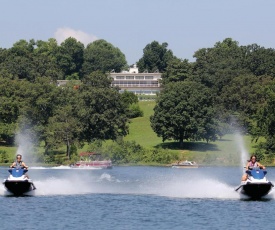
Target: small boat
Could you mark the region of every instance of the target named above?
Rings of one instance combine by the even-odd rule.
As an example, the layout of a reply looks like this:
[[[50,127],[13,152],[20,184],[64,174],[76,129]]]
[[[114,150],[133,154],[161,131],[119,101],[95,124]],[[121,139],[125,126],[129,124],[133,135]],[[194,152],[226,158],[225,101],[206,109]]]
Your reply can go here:
[[[26,172],[28,171],[27,169],[17,168],[13,168],[8,170],[10,174],[8,178],[3,181],[3,183],[7,191],[15,195],[16,196],[26,195],[30,192],[36,189],[36,188],[33,183],[32,180],[27,177]]]
[[[272,182],[268,181],[266,177],[267,171],[259,168],[260,167],[253,167],[255,168],[251,168],[245,172],[249,175],[247,180],[242,182],[235,190],[235,191],[239,191],[243,194],[244,194],[253,199],[259,199],[265,196],[271,191],[274,186]]]
[[[111,169],[112,167],[112,161],[110,160],[102,159],[102,158],[101,154],[92,152],[83,152],[79,154],[80,156],[80,161],[75,162],[74,164],[70,165],[71,168],[75,168],[90,169]]]
[[[174,163],[172,164],[172,168],[198,168],[198,164],[196,162],[192,161],[187,161],[187,160],[185,161],[180,161],[176,163]]]

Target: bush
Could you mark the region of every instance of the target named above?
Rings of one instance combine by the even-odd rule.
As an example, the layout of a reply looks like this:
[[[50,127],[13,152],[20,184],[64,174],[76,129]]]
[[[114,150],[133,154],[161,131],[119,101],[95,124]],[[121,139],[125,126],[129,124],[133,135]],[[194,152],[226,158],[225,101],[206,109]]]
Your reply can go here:
[[[131,104],[129,108],[129,118],[143,117],[143,112],[140,108],[138,104]]]
[[[94,148],[92,149],[111,159],[114,164],[138,164],[138,163],[142,164],[146,163],[147,164],[168,164],[178,159],[178,154],[161,148],[153,149],[146,149],[141,146],[134,141],[117,140],[116,142],[113,142],[100,147]]]
[[[1,163],[6,163],[10,162],[9,157],[6,151],[2,150],[0,150],[0,159]]]

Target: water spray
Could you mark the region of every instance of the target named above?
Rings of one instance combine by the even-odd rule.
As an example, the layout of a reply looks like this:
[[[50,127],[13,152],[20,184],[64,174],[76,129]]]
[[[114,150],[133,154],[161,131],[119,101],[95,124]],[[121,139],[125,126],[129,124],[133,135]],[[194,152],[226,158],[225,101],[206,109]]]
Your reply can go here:
[[[34,144],[32,139],[28,134],[18,133],[17,134],[15,140],[18,147],[16,152],[16,156],[18,154],[22,155],[22,159],[27,162],[35,162],[36,160],[36,158],[34,152]]]
[[[241,168],[243,169],[244,165],[245,167],[247,163],[248,158],[249,160],[249,155],[246,149],[244,144],[242,135],[239,133],[238,132],[235,136],[235,140],[237,144],[238,148],[240,152]]]

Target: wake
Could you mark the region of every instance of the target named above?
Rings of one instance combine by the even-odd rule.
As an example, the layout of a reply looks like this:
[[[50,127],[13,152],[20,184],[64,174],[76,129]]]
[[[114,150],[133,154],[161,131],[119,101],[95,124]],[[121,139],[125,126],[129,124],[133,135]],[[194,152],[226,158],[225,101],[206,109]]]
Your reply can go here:
[[[122,169],[108,171],[72,169],[67,166],[60,166],[58,167],[32,167],[30,175],[37,189],[30,195],[37,196],[62,196],[91,194],[119,194],[161,196],[173,198],[192,199],[231,199],[235,200],[244,199],[247,197],[235,191],[235,187],[239,185],[238,183],[234,185],[224,182],[224,175],[220,175],[221,171],[208,171],[208,168],[202,168],[195,171],[191,170],[177,170],[173,171],[156,169],[142,174],[143,170],[134,171],[136,168]],[[275,199],[274,188],[265,198],[270,199]],[[3,184],[0,188],[0,195],[4,196],[7,194]],[[208,175],[210,172],[214,175]],[[218,176],[221,178],[214,178]],[[230,170],[228,174],[232,172]]]

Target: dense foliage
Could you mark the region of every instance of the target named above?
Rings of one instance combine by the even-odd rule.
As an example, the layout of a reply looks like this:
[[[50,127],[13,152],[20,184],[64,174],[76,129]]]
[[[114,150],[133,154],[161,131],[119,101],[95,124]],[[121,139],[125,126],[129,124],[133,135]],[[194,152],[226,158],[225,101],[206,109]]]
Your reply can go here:
[[[216,43],[213,48],[203,48],[195,52],[194,56],[197,60],[193,63],[189,63],[188,60],[180,60],[174,59],[169,62],[163,77],[164,90],[160,94],[159,99],[155,109],[155,115],[151,118],[152,126],[157,133],[165,139],[170,138],[181,141],[182,138],[172,136],[171,133],[175,134],[175,124],[179,129],[181,122],[177,118],[183,119],[183,111],[187,113],[190,117],[195,117],[194,113],[200,109],[192,109],[191,105],[182,105],[189,100],[181,92],[186,90],[186,86],[179,90],[178,87],[183,81],[187,84],[191,81],[201,83],[211,91],[212,104],[199,103],[202,109],[206,107],[210,110],[215,111],[214,126],[211,125],[212,136],[221,136],[236,130],[253,135],[255,140],[264,137],[265,142],[261,142],[259,146],[258,155],[263,157],[262,153],[274,153],[275,136],[274,135],[272,118],[275,114],[272,96],[274,92],[275,49],[266,49],[255,44],[244,46],[239,46],[237,42],[228,37],[224,41]],[[191,98],[201,94],[197,90],[187,92]],[[181,104],[183,109],[178,111],[175,109]],[[185,127],[192,124],[192,122],[186,122]],[[195,136],[199,133],[195,128]],[[201,123],[199,117],[196,122]],[[174,85],[170,82],[177,82]],[[177,124],[172,123],[177,120]],[[216,124],[219,124],[218,129]]]
[[[85,48],[83,44],[75,39],[70,37],[59,45],[58,45],[56,40],[51,38],[47,41],[34,41],[33,39],[28,42],[25,40],[21,40],[17,42],[9,49],[0,49],[0,76],[11,79],[25,79],[33,82],[38,77],[48,77],[54,80],[65,80],[63,79],[74,80],[81,79],[85,76],[95,71],[108,72],[114,70],[118,72],[125,68],[126,64],[125,55],[116,47],[104,40],[98,40],[89,44]]]
[[[95,71],[101,70],[103,73],[112,71],[119,72],[125,67],[127,63],[125,57],[125,56],[120,50],[104,40],[98,40],[91,43],[89,44],[85,50],[84,53],[83,74],[88,74]]]
[[[151,124],[153,129],[163,140],[163,141],[171,139],[178,140],[182,147],[183,140],[192,140],[199,141],[197,140],[215,141],[217,138],[217,134],[218,126],[215,120],[215,112],[213,106],[213,100],[209,89],[200,83],[188,81],[181,81],[179,82],[174,82],[167,84],[157,100],[157,104],[154,110],[154,114],[151,118]]]
[[[127,67],[125,56],[120,50],[104,40],[98,40],[85,46],[74,38],[68,38],[59,45],[56,40],[51,38],[47,41],[23,40],[18,41],[9,49],[0,48],[0,142],[13,145],[17,132],[23,133],[38,143],[43,143],[45,150],[44,155],[49,157],[53,150],[65,146],[67,159],[85,143],[92,143],[96,141],[112,140],[117,142],[118,146],[109,147],[110,155],[117,163],[144,162],[154,161],[167,162],[176,156],[165,157],[161,150],[147,151],[137,144],[124,142],[121,138],[128,133],[128,119],[143,115],[137,103],[137,96],[126,91],[120,95],[119,89],[111,86],[111,80],[106,75],[112,71],[119,72]],[[261,157],[267,154],[272,156],[275,150],[274,111],[275,73],[275,50],[271,48],[267,49],[256,44],[241,46],[231,38],[227,38],[221,42],[217,42],[213,47],[199,49],[194,53],[195,61],[191,63],[187,59],[182,60],[174,56],[167,43],[150,42],[143,50],[143,56],[136,62],[140,72],[161,72],[163,89],[157,97],[155,112],[151,119],[151,126],[158,136],[162,137],[163,141],[172,139],[182,144],[184,140],[196,140],[214,141],[225,134],[236,130],[253,135],[255,141],[263,138],[256,153]],[[73,80],[65,86],[57,87],[56,80]],[[7,161],[7,156],[1,152],[2,161]],[[129,151],[134,155],[128,156]]]
[[[76,88],[72,84],[68,84],[63,87],[59,87],[49,79],[45,78],[38,78],[33,82],[21,80],[11,80],[0,78],[2,88],[0,98],[1,102],[0,136],[2,141],[12,143],[17,132],[29,136],[33,142],[41,143],[45,142],[45,154],[47,155],[50,150],[63,146],[67,146],[67,157],[70,158],[71,147],[76,145],[80,146],[85,142],[90,142],[96,139],[102,140],[111,139],[115,139],[128,133],[128,120],[126,112],[127,108],[120,98],[121,96],[116,88],[112,88],[110,85],[106,86],[107,75],[97,72],[87,77],[87,84],[83,84]],[[102,79],[102,85],[97,79]],[[94,84],[93,78],[96,79]]]
[[[174,58],[173,53],[172,51],[167,49],[168,45],[169,44],[165,43],[160,44],[156,41],[153,41],[153,42],[147,45],[146,46],[143,50],[143,57],[137,62],[137,66],[138,66],[140,72],[153,72],[158,71],[162,73],[166,70],[169,61],[170,61]]]

